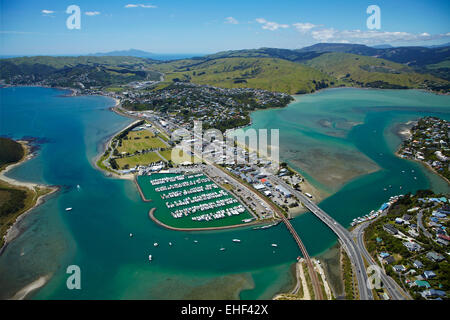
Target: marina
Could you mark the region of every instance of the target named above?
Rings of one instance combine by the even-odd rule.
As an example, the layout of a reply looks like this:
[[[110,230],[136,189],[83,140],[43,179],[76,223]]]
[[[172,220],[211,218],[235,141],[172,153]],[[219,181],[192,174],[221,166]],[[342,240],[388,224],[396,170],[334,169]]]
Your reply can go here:
[[[223,189],[203,173],[185,174],[155,173],[148,176],[142,176],[138,177],[138,183],[148,198],[161,205],[166,209],[157,211],[154,217],[167,225],[172,226],[192,226],[192,228],[213,227],[215,226],[220,227],[230,225],[239,225],[253,222],[255,219],[241,203],[224,189]]]

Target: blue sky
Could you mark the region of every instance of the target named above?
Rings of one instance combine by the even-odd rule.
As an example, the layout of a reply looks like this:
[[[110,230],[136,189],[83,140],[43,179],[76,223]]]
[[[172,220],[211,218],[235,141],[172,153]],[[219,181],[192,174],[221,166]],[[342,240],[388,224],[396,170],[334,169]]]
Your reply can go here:
[[[143,0],[42,0],[0,0],[0,55],[71,54],[84,54],[133,48],[158,53],[211,53],[224,50],[265,47],[298,48],[320,42],[348,42],[372,45],[389,43],[395,45],[430,45],[450,42],[450,0],[423,1],[409,0],[366,1],[348,0],[343,1],[259,0],[196,1],[164,0],[147,1]],[[65,20],[70,16],[64,11],[73,3],[81,8],[81,29],[68,30]],[[381,30],[368,30],[366,23],[368,16],[366,10],[369,5],[378,5],[381,11]]]

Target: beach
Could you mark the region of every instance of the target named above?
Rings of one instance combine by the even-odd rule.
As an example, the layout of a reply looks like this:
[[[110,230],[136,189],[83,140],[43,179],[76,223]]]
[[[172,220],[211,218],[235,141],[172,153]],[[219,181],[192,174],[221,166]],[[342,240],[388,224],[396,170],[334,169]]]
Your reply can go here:
[[[17,237],[21,233],[16,227],[19,222],[35,208],[43,203],[48,196],[55,193],[59,190],[59,186],[50,186],[28,182],[20,181],[6,176],[5,174],[11,170],[19,166],[33,158],[35,155],[30,152],[31,149],[27,141],[18,141],[22,146],[24,150],[24,155],[20,161],[16,163],[8,165],[0,172],[0,182],[4,182],[8,186],[21,188],[25,188],[34,193],[34,198],[31,206],[25,206],[25,210],[17,216],[14,222],[7,230],[3,237],[3,245],[0,249],[0,255],[9,243]]]

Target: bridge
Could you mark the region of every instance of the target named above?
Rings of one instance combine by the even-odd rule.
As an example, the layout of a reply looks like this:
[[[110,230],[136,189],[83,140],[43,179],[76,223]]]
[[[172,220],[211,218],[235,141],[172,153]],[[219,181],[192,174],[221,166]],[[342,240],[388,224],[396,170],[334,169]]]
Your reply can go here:
[[[349,231],[341,225],[302,193],[294,189],[281,179],[275,176],[271,176],[272,180],[286,188],[301,201],[306,208],[330,228],[337,236],[342,246],[346,252],[355,269],[357,279],[359,295],[360,300],[374,300],[372,292],[367,285],[367,275],[363,259]]]
[[[323,293],[316,273],[312,262],[306,249],[297,233],[288,219],[282,214],[278,215],[282,218],[282,220],[292,235],[297,244],[300,249],[308,267],[308,271],[310,276],[313,287],[315,298],[317,300],[323,300]]]

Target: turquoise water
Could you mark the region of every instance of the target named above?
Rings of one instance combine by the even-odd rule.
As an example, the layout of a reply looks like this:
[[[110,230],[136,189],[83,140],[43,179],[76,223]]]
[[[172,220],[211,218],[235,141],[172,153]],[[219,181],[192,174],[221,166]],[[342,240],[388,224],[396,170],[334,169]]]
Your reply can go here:
[[[0,88],[0,134],[15,137],[31,136],[48,139],[35,158],[7,174],[19,179],[63,186],[61,190],[19,223],[21,235],[8,246],[0,258],[0,298],[7,298],[41,276],[52,275],[51,280],[42,288],[32,293],[30,299],[170,299],[212,297],[217,298],[239,297],[245,299],[271,298],[275,293],[291,284],[289,268],[299,254],[294,241],[282,225],[266,230],[245,229],[209,232],[180,232],[163,229],[147,219],[152,203],[142,203],[133,182],[108,178],[93,167],[93,160],[108,137],[131,122],[107,110],[114,103],[105,97],[61,97],[62,91],[43,88]],[[337,89],[300,97],[287,108],[252,113],[253,128],[280,128],[281,157],[310,178],[313,184],[334,194],[320,205],[342,223],[347,224],[355,217],[376,208],[392,194],[430,187],[437,191],[448,191],[448,184],[416,163],[396,158],[393,153],[400,140],[392,131],[393,125],[429,114],[449,118],[450,98],[417,91]],[[334,234],[308,212],[292,221],[311,255],[318,255],[336,242]],[[82,290],[66,289],[66,267],[72,264],[80,265],[82,275]],[[275,242],[280,246],[274,251],[270,244]],[[75,209],[69,213],[63,211],[67,206]],[[232,243],[233,238],[242,239],[240,244]],[[153,254],[153,261],[148,263],[148,254]],[[392,189],[382,190],[391,183]],[[161,245],[153,247],[154,241]],[[225,246],[227,251],[218,251]]]
[[[148,211],[153,204],[142,202],[132,181],[107,178],[93,167],[93,160],[108,137],[127,125],[131,121],[108,111],[114,101],[101,97],[60,97],[65,92],[43,88],[1,88],[0,135],[9,135],[17,139],[28,136],[48,139],[38,152],[38,156],[7,174],[13,178],[62,186],[61,191],[37,208],[18,224],[22,234],[7,247],[0,258],[0,298],[8,298],[27,285],[42,276],[51,275],[51,279],[46,286],[30,295],[34,299],[168,298],[198,297],[199,291],[204,297],[213,296],[219,298],[236,297],[242,287],[247,288],[246,295],[252,298],[268,298],[282,287],[290,284],[291,279],[288,274],[275,270],[287,270],[298,254],[295,243],[281,226],[269,230],[259,231],[248,229],[215,232],[187,233],[163,229],[148,219]],[[66,288],[66,267],[73,264],[80,265],[82,276],[82,289],[71,291]],[[271,245],[273,238],[280,245],[274,253]],[[243,243],[237,244],[232,242],[233,237],[241,239]],[[75,208],[69,214],[65,210],[66,206]],[[147,262],[149,253],[153,255],[152,263]],[[160,242],[159,248],[153,247],[153,242]],[[217,293],[217,283],[221,284],[221,290]],[[227,247],[226,252],[218,251],[222,247]],[[268,274],[270,281],[263,281]],[[254,280],[253,273],[259,275]],[[169,241],[175,245],[169,247]],[[135,234],[131,239],[129,233]]]

